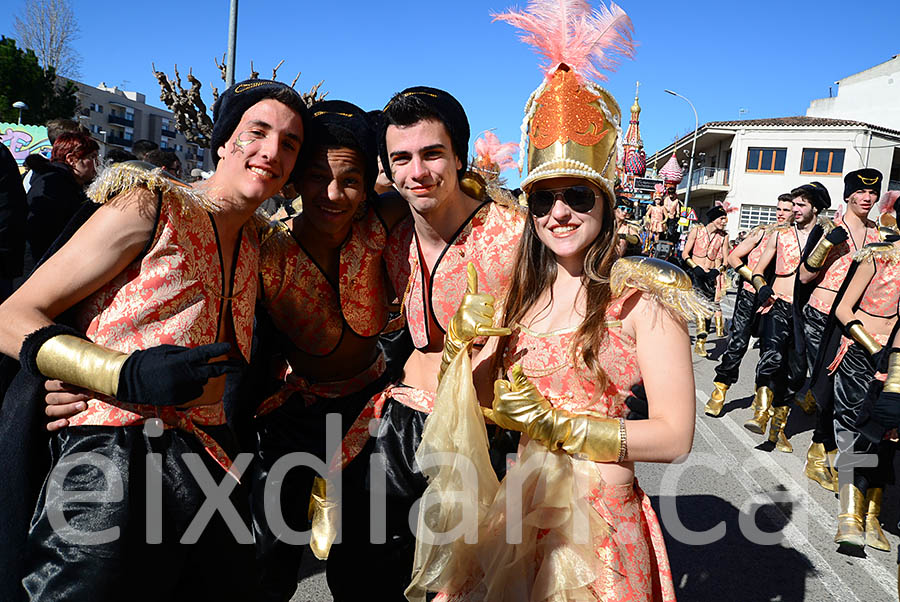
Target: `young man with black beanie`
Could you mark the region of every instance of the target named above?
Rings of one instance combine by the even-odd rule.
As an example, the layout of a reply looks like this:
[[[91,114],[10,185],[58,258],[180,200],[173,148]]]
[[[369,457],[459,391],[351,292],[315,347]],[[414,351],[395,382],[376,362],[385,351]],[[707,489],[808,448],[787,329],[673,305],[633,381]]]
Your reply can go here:
[[[340,415],[338,442],[370,398],[388,385],[386,362],[378,336],[389,327],[389,303],[396,295],[390,287],[382,257],[392,227],[409,212],[406,203],[399,199],[379,199],[374,192],[377,152],[375,133],[364,110],[346,101],[325,100],[312,105],[302,164],[294,184],[303,201],[302,211],[286,225],[273,225],[261,245],[260,299],[263,310],[257,312],[257,320],[270,326],[260,328],[260,347],[272,351],[261,356],[283,358],[277,365],[286,373],[275,392],[269,392],[255,411],[258,462],[253,477],[253,520],[260,580],[259,601],[287,601],[295,592],[303,548],[267,518],[266,482],[275,463],[290,453],[307,453],[326,463],[335,450],[327,450],[327,415]],[[331,509],[325,506],[325,482],[306,467],[294,467],[282,477],[280,492],[280,514],[287,530],[305,532],[311,490],[319,513],[313,527],[311,546],[316,557],[326,559],[333,534],[327,526]],[[271,372],[273,363],[263,360],[260,368]]]
[[[867,217],[879,196],[868,186],[874,181],[881,182],[881,172],[868,168],[848,173],[845,177],[844,199],[847,204],[843,215],[814,229],[810,239],[817,241],[798,271],[798,282],[813,288],[808,300],[800,309],[798,318],[802,320],[806,355],[811,373],[810,387],[802,406],[809,413],[816,411],[816,425],[807,455],[805,475],[826,489],[837,492],[835,471],[829,466],[828,457],[833,457],[837,449],[834,433],[833,379],[828,376],[826,368],[830,362],[818,358],[822,342],[830,338],[827,327],[837,294],[847,277],[854,254],[867,245],[879,240],[878,226]],[[826,345],[829,355],[833,356],[833,346]],[[864,185],[863,178],[870,183]]]
[[[344,477],[343,543],[333,546],[328,565],[328,582],[336,601],[367,598],[399,600],[410,581],[415,541],[408,514],[425,489],[428,482],[416,466],[414,456],[427,417],[432,409],[447,328],[467,289],[467,264],[477,272],[478,291],[498,297],[510,280],[515,248],[524,226],[524,215],[517,207],[469,195],[465,176],[469,134],[468,120],[460,103],[445,91],[420,85],[396,94],[383,110],[379,140],[381,159],[386,172],[412,212],[392,236],[385,256],[395,290],[402,295],[403,311],[415,349],[405,365],[402,382],[391,385],[372,400],[346,438],[341,463],[348,466]],[[386,543],[370,544],[368,485],[377,481],[369,473],[369,453],[383,460],[386,473]],[[381,418],[374,440],[368,439],[371,418]],[[373,485],[373,495],[385,498]]]
[[[802,386],[806,376],[806,361],[795,346],[793,308],[795,275],[800,266],[807,241],[819,215],[830,206],[830,197],[823,185],[814,182],[791,191],[794,207],[794,222],[792,226],[779,228],[769,240],[753,272],[751,283],[757,291],[758,301],[763,313],[760,331],[760,356],[756,372],[756,393],[753,404],[754,416],[744,423],[745,428],[757,434],[764,434],[771,418],[771,426],[768,438],[780,452],[791,453],[793,448],[783,432],[790,409],[790,403]],[[767,283],[765,274],[774,260],[774,279],[771,285]]]
[[[52,439],[53,467],[45,482],[24,548],[24,587],[31,600],[207,599],[244,601],[253,598],[253,559],[246,492],[235,480],[248,462],[246,457],[235,458],[236,446],[224,417],[225,376],[249,358],[259,266],[258,223],[252,222],[257,206],[284,186],[294,170],[303,139],[306,109],[300,96],[288,86],[271,80],[248,80],[224,91],[214,107],[213,152],[218,162],[216,174],[192,188],[132,163],[112,165],[95,182],[88,194],[102,207],[0,307],[0,351],[22,361],[24,373],[36,379],[61,379],[47,383],[48,391],[79,392],[77,402],[47,408],[48,415],[70,415],[72,406],[83,411],[51,426],[65,426]],[[202,519],[210,481],[228,481],[218,495],[228,495],[232,514],[215,514],[206,525]],[[65,311],[74,327],[53,323]],[[99,504],[77,503],[71,488],[83,499],[104,500]]]

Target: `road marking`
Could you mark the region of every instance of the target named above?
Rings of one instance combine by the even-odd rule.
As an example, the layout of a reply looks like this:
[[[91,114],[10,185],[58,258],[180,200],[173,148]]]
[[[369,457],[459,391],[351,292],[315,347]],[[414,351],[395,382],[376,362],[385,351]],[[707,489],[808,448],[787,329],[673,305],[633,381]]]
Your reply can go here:
[[[812,565],[824,587],[834,599],[848,601],[853,600],[860,601],[853,591],[846,586],[831,566],[820,553],[799,530],[791,519],[784,514],[776,504],[775,509],[785,517],[784,537],[789,546],[805,555]],[[741,485],[750,496],[756,496],[759,492],[751,490],[747,482],[751,481],[757,485],[760,490],[766,490],[735,457],[726,447],[705,421],[697,420],[698,432],[725,462],[727,466],[737,467],[742,474],[742,478],[737,479]],[[696,391],[700,398],[706,398],[700,390]]]
[[[753,456],[773,477],[792,491],[800,492],[798,501],[803,507],[812,521],[821,525],[827,530],[836,530],[836,519],[833,513],[826,511],[808,492],[806,488],[798,482],[765,451]],[[872,557],[855,558],[872,579],[893,598],[896,594],[897,583],[895,575]],[[747,431],[727,415],[719,420],[732,434],[741,443],[752,451],[760,442],[751,438]],[[798,473],[803,474],[803,463],[792,456],[785,459],[798,465]],[[703,419],[699,421],[707,431],[715,436],[707,423]],[[696,392],[701,400],[706,399],[708,395],[698,389]],[[808,545],[808,539],[795,528],[797,533]],[[818,551],[813,548],[817,557],[827,563]],[[762,488],[761,484],[751,476],[749,477]],[[699,409],[700,416],[706,416]],[[749,475],[743,467],[743,471]]]

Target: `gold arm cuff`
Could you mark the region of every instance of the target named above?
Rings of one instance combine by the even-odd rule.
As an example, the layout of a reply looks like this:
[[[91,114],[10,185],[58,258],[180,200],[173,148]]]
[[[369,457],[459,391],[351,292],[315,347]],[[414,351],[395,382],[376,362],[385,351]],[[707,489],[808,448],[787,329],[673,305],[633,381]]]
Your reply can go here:
[[[461,350],[468,345],[455,335],[451,323],[448,327],[448,330],[445,336],[440,368],[438,376],[438,385],[440,383],[446,370]]]
[[[827,240],[823,237],[817,244],[807,259],[806,262],[809,267],[816,268],[821,268],[824,264],[833,246],[832,243]]]
[[[561,443],[560,448],[570,454],[582,454],[592,461],[603,462],[615,462],[620,461],[623,444],[623,439],[620,432],[621,424],[618,418],[605,418],[579,415],[560,417],[559,422],[569,422],[568,435],[565,440]]]
[[[753,272],[746,264],[742,264],[741,266],[737,268],[737,272],[742,278],[748,282],[752,282],[753,276]]]
[[[900,393],[900,352],[891,352],[888,362],[887,375],[883,388],[883,392]]]
[[[764,277],[758,274],[754,274],[751,279],[751,283],[754,288],[758,291],[767,284]]]
[[[870,355],[874,355],[880,351],[882,346],[878,341],[873,338],[871,334],[867,332],[861,324],[855,323],[850,326],[848,330],[853,339],[865,349]]]
[[[685,260],[685,264],[689,267],[693,269],[694,268],[699,266],[694,262],[692,258],[688,258]]]
[[[36,356],[37,367],[44,376],[110,396],[116,396],[121,369],[129,355],[109,349],[72,335],[60,335],[50,339],[41,346]]]

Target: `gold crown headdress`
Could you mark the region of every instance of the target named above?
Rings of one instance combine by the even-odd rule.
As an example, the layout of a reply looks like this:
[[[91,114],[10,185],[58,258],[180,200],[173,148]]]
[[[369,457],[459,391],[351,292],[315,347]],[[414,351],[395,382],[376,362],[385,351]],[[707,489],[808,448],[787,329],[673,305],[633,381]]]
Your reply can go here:
[[[579,177],[594,181],[606,194],[611,207],[614,199],[617,142],[621,134],[619,105],[607,91],[587,78],[605,79],[604,71],[614,71],[619,56],[631,58],[634,52],[631,21],[625,12],[613,3],[594,10],[586,0],[532,0],[525,11],[514,11],[493,15],[495,20],[503,20],[522,30],[521,38],[549,60],[544,81],[529,97],[522,126],[522,137],[520,163],[521,171],[527,154],[528,174],[521,184],[522,189],[539,180],[556,177]]]

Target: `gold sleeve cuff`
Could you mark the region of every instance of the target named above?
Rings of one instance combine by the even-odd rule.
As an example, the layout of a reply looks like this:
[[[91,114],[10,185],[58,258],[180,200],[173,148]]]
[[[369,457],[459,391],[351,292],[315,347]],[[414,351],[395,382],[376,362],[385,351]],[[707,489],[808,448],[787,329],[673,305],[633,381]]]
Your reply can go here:
[[[855,323],[850,326],[848,330],[853,339],[865,349],[870,355],[874,355],[880,351],[882,346],[878,341],[873,338],[871,334],[867,332],[863,326],[859,323]]]
[[[758,291],[767,284],[764,277],[758,274],[754,274],[751,279],[751,283],[754,288]]]
[[[621,461],[623,445],[620,420],[616,418],[606,418],[578,415],[571,415],[566,412],[558,411],[560,415],[557,423],[568,423],[567,428],[561,429],[568,434],[558,447],[570,454],[582,454],[592,461],[603,462],[614,462]]]
[[[444,345],[442,353],[441,363],[438,376],[438,384],[440,383],[446,370],[461,350],[466,346],[466,342],[455,335],[451,320],[444,339]]]
[[[806,260],[806,264],[810,267],[818,269],[823,266],[833,246],[833,244],[823,237],[817,244]]]
[[[44,376],[114,397],[117,393],[119,378],[122,367],[129,355],[109,349],[72,335],[60,335],[50,339],[39,348],[36,357],[37,367]]]
[[[687,266],[693,269],[693,268],[698,267],[696,263],[697,262],[694,262],[692,258],[686,258],[685,262]]]
[[[753,273],[751,269],[745,264],[741,264],[741,266],[737,268],[737,272],[742,278],[748,282],[751,282],[753,278]]]
[[[883,388],[883,392],[900,393],[900,352],[895,351],[890,354],[888,361],[887,376]]]

